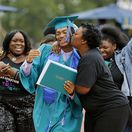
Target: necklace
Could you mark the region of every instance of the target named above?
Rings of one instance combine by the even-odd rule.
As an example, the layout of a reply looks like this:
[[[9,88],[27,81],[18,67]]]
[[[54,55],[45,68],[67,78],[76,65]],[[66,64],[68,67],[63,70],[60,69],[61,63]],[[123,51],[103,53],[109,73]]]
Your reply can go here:
[[[17,56],[10,54],[8,54],[8,56],[12,62],[17,63],[21,62],[25,59],[22,59],[26,57],[23,55]]]
[[[16,61],[16,57],[11,58],[12,61],[15,62]]]

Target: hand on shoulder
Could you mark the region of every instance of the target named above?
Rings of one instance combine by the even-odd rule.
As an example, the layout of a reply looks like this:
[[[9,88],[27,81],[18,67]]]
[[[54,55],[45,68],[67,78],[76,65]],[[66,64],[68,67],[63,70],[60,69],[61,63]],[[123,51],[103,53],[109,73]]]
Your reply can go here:
[[[28,63],[32,63],[33,59],[39,56],[40,56],[40,51],[36,49],[34,49],[30,50],[30,51],[26,59],[26,60]]]

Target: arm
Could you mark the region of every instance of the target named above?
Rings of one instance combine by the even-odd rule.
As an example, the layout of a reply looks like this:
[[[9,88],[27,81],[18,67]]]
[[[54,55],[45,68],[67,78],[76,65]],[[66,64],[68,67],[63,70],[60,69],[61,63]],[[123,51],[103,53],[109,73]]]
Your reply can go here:
[[[81,106],[80,100],[79,99],[75,91],[75,86],[72,82],[68,81],[66,81],[64,85],[64,89],[66,90],[69,95],[69,97],[76,105]]]
[[[72,82],[68,81],[66,81],[64,85],[64,88],[69,94],[70,101],[69,101],[71,108],[73,112],[73,114],[75,117],[79,117],[82,116],[82,108],[81,103],[75,91],[74,90],[75,86]]]
[[[40,51],[41,55],[37,57],[33,60],[32,65],[30,71],[30,73],[27,77],[25,74],[23,70],[23,69],[22,65],[20,68],[20,72],[19,74],[21,83],[22,83],[24,88],[29,92],[31,93],[35,92],[36,82],[37,81],[40,74],[46,62],[46,59],[49,53],[50,53],[51,47],[52,46],[46,45],[42,45],[38,50]]]
[[[93,60],[95,59],[91,57],[89,58],[85,58],[81,60],[81,63],[79,63],[78,74],[77,72],[76,82],[75,89],[77,93],[84,95],[89,93],[92,87],[95,83],[97,79],[98,74],[97,69],[96,60]]]
[[[74,89],[75,87],[73,83],[69,81],[66,81],[64,85],[64,89],[66,90],[70,97],[71,95],[71,98],[74,94]]]
[[[71,97],[74,95],[74,89],[76,89],[76,92],[80,94],[87,94],[90,90],[90,88],[85,87],[77,85],[75,86],[72,82],[68,81],[66,81],[64,85],[64,89],[68,92]]]
[[[90,88],[82,86],[76,85],[75,88],[77,93],[85,95],[85,94],[89,93],[90,89]]]
[[[131,38],[127,45],[122,49],[121,53],[122,55],[127,54],[130,56],[128,57],[132,57],[132,38]]]
[[[35,58],[39,56],[40,56],[40,54],[39,50],[37,50],[33,49],[32,51],[31,49],[26,59],[22,65],[21,67],[23,71],[23,74],[24,72],[25,76],[28,76],[29,75],[31,71],[32,63],[34,59]]]
[[[26,75],[24,76],[28,76],[29,75],[31,71],[32,63],[29,63],[25,60],[21,67],[22,67],[23,73]]]
[[[14,68],[9,65],[9,63],[7,64],[3,63],[5,62],[0,61],[0,76],[3,76],[15,79],[15,80],[19,80],[19,78],[18,74],[19,74],[17,69]]]

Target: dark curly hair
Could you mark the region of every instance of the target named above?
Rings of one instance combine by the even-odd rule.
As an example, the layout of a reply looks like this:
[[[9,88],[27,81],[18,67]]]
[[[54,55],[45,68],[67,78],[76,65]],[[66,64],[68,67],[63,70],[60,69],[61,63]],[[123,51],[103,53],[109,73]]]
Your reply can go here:
[[[31,49],[31,43],[28,36],[24,31],[20,30],[14,30],[9,32],[8,32],[5,37],[3,41],[2,47],[3,51],[3,53],[7,54],[9,50],[9,45],[11,40],[16,33],[19,32],[23,35],[25,43],[25,47],[24,54],[27,54]]]
[[[124,33],[118,28],[113,25],[107,24],[103,24],[105,25],[100,26],[100,28],[102,40],[106,40],[113,44],[116,44],[118,50],[119,48],[121,50],[125,45],[126,47],[126,43],[127,44],[129,40],[128,36]]]
[[[99,47],[99,46],[101,42],[101,35],[99,30],[97,29],[99,28],[95,28],[97,27],[91,24],[81,24],[80,28],[81,26],[84,30],[83,31],[83,36],[82,34],[83,39],[87,41],[88,47],[91,49],[98,47]]]
[[[43,34],[45,36],[49,34],[55,34],[55,28],[54,27],[51,27],[44,29]]]

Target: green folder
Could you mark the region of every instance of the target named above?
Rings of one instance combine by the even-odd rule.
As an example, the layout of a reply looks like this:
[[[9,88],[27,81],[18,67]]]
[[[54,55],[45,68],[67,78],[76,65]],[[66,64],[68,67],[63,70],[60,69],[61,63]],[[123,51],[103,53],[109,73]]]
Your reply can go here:
[[[72,68],[59,63],[51,60],[48,60],[45,66],[42,71],[42,73],[41,73],[39,78],[37,82],[37,85],[44,86],[48,86],[46,87],[52,88],[64,94],[68,94],[66,90],[64,89],[64,85],[65,81],[69,80],[70,81],[73,83],[75,83],[76,76],[77,72],[78,71]]]

